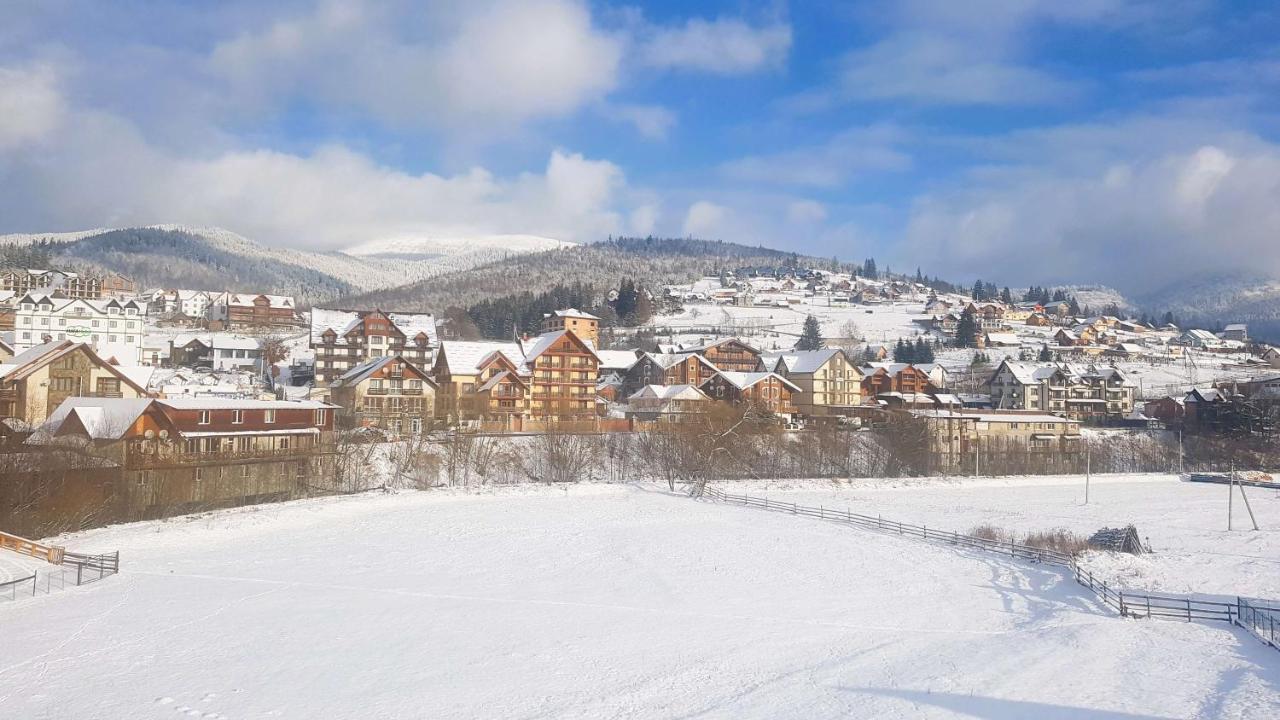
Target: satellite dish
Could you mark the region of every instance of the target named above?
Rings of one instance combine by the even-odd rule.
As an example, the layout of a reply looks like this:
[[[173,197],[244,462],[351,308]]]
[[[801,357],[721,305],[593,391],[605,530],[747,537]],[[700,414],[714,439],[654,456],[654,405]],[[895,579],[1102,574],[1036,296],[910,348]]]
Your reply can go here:
[[[147,429],[144,433],[144,437],[147,439],[152,439],[155,435],[155,431],[151,429]]]
[[[169,434],[167,430],[163,429],[159,431],[159,437],[163,439],[167,438]]]

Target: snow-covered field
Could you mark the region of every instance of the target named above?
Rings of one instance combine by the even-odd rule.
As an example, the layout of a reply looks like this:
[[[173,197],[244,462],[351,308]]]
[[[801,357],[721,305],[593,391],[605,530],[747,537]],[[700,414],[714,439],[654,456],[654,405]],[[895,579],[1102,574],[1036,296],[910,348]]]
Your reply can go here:
[[[1280,491],[1246,488],[1248,499],[1261,530],[1254,532],[1240,495],[1234,496],[1233,531],[1227,532],[1228,487],[1220,485],[1184,482],[1171,475],[1093,475],[1086,506],[1083,476],[890,480],[734,482],[721,485],[726,491],[841,509],[962,532],[987,524],[1021,534],[1060,528],[1087,536],[1102,527],[1122,527],[1132,523],[1155,552],[1141,557],[1092,554],[1086,564],[1095,572],[1127,588],[1182,593],[1253,596],[1280,601]]]
[[[484,494],[406,493],[308,501],[102,529],[63,539],[78,550],[121,549],[123,573],[98,584],[1,606],[0,716],[20,718],[561,718],[706,717],[1260,718],[1280,716],[1280,655],[1228,626],[1117,619],[1057,571],[784,515],[690,500],[643,487],[516,488]]]

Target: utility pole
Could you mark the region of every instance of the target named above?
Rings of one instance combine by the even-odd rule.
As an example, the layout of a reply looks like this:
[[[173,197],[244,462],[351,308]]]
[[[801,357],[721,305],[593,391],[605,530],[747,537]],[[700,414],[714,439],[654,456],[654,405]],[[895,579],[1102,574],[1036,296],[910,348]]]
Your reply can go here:
[[[1242,482],[1238,483],[1239,490],[1250,518],[1254,531],[1258,531],[1259,527],[1257,523],[1246,495],[1244,486]]]
[[[1180,428],[1178,432],[1178,472],[1181,476],[1184,472],[1184,462],[1183,439],[1183,430]]]
[[[1229,490],[1228,517],[1228,531],[1232,531],[1232,516],[1235,476],[1234,463],[1232,461],[1228,486]]]
[[[1086,474],[1085,497],[1085,504],[1087,505],[1089,501],[1089,494],[1091,475],[1091,450],[1086,446]]]

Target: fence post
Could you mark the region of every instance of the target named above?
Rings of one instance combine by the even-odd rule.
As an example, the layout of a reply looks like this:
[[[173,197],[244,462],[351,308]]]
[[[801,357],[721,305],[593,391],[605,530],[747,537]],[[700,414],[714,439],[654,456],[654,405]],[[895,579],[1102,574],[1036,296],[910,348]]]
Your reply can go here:
[[[81,577],[83,568],[82,564],[77,563],[77,580],[76,585],[79,586],[81,585]]]
[[[825,511],[824,506],[820,506],[820,519],[825,519]]]
[[[798,513],[797,512],[797,506],[795,502],[791,502],[792,507],[792,511],[793,515]]]
[[[1122,591],[1118,593],[1119,611],[1122,617],[1127,617],[1126,607],[1124,599],[1123,593]]]
[[[35,597],[38,581],[38,570],[33,572],[32,581],[33,579],[32,588],[32,596]]]

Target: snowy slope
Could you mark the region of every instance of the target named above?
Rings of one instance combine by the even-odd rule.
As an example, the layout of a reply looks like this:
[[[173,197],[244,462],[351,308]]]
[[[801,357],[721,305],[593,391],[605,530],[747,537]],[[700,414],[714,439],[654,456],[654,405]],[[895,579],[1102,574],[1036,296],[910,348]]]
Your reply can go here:
[[[35,233],[0,235],[0,244],[25,245],[45,240],[59,244],[54,253],[71,261],[81,260],[93,266],[144,276],[147,285],[174,286],[193,276],[200,276],[200,257],[216,255],[220,264],[204,267],[206,275],[221,276],[239,269],[247,275],[246,282],[274,267],[291,268],[289,285],[236,288],[240,289],[297,293],[296,284],[322,287],[315,299],[328,299],[336,295],[390,288],[462,270],[520,254],[570,245],[561,241],[531,236],[485,236],[473,238],[404,239],[369,242],[348,252],[318,252],[265,246],[229,230],[168,224],[141,228],[103,229],[64,233]],[[153,247],[147,252],[129,252],[128,242],[120,243],[119,234],[140,230],[171,234],[174,243],[187,242],[191,248],[171,247],[169,254],[158,254]],[[324,279],[318,284],[303,273],[311,273]],[[172,268],[174,258],[181,267],[179,271]],[[207,289],[222,289],[217,284]]]
[[[1224,625],[1126,621],[1111,616],[1057,571],[797,518],[698,502],[638,488],[577,486],[490,496],[408,493],[306,502],[92,531],[67,542],[85,550],[120,548],[123,574],[84,589],[0,606],[6,637],[0,691],[7,714],[26,718],[307,718],[776,718],[1275,717],[1280,710],[1275,653]]]

